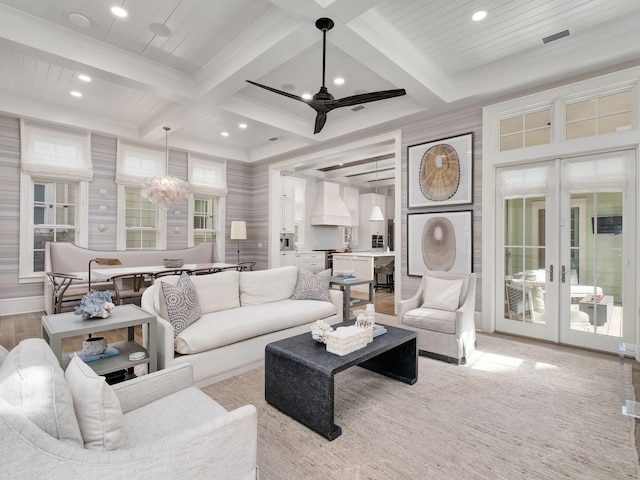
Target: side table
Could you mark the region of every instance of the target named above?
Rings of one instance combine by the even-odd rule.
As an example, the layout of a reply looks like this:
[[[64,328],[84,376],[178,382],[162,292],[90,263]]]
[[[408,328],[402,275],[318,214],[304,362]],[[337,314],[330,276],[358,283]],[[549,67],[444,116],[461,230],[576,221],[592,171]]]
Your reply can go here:
[[[331,277],[330,282],[331,285],[337,285],[343,293],[343,321],[350,321],[350,312],[351,308],[369,303],[374,303],[374,279],[369,280],[354,278],[356,279],[344,279],[340,277]],[[369,292],[368,299],[351,298],[351,286],[363,285],[368,283],[369,287]]]
[[[109,317],[105,319],[99,319],[83,320],[81,315],[76,315],[72,312],[58,314],[44,315],[41,320],[42,338],[48,343],[64,369],[71,362],[67,352],[62,352],[62,339],[70,337],[84,335],[127,327],[127,340],[109,344],[121,352],[117,355],[93,361],[86,363],[100,375],[105,375],[109,373],[131,368],[140,364],[148,364],[149,373],[157,371],[157,320],[155,315],[151,315],[136,305],[126,305],[116,306]],[[148,324],[149,344],[147,350],[134,340],[134,330],[136,326]],[[129,360],[129,355],[135,352],[145,352],[145,357],[136,361]]]

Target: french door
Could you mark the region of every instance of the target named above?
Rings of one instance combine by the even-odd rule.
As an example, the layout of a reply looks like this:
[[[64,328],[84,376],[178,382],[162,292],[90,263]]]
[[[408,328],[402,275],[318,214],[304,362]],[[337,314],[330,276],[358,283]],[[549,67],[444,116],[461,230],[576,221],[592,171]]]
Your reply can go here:
[[[584,157],[540,162],[533,164],[498,169],[497,238],[502,242],[497,247],[497,267],[496,304],[500,307],[495,329],[505,332],[606,351],[615,352],[621,340],[633,343],[635,336],[634,324],[635,282],[635,187],[634,152],[630,151]]]

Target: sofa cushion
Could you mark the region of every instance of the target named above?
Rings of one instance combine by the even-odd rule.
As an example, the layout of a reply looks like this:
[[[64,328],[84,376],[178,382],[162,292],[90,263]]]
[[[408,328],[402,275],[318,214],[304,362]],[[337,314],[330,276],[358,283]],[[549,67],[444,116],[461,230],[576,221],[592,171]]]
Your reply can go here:
[[[160,283],[163,293],[160,304],[161,308],[160,310],[161,316],[169,321],[173,327],[174,334],[174,338],[182,331],[201,317],[200,305],[196,288],[187,274],[183,273],[175,286],[165,282]]]
[[[184,432],[185,426],[209,424],[228,413],[224,408],[196,387],[188,387],[179,391],[161,398],[144,406],[126,413],[124,417],[129,445],[132,448],[138,447],[149,448],[150,439],[159,440],[178,437]],[[188,459],[182,458],[177,461],[188,461]]]
[[[447,311],[443,310],[426,308],[418,308],[409,310],[405,312],[402,319],[402,323],[408,326],[427,330],[449,334],[456,334],[456,312]]]
[[[76,415],[84,443],[85,449],[102,450],[117,450],[126,446],[124,419],[119,401],[115,393],[106,382],[104,377],[99,376],[92,368],[81,360],[78,356],[74,355],[65,372],[65,377],[72,393]]]
[[[60,440],[80,447],[84,445],[74,409],[72,395],[58,361],[47,343],[43,339],[32,338],[21,341],[6,357],[0,366],[0,396],[20,411],[43,431]]]
[[[295,300],[309,300],[330,301],[329,292],[330,279],[332,270],[328,269],[315,274],[306,270],[301,268],[298,272],[297,281],[293,295],[290,299]]]
[[[212,274],[191,276],[190,278],[196,289],[200,304],[201,314],[240,307],[239,290],[239,273],[235,270]],[[165,282],[175,286],[180,278],[179,276],[166,276],[155,280],[154,305],[155,312],[161,312],[160,305],[160,298],[163,296],[162,292],[161,283]]]
[[[179,334],[174,343],[176,352],[183,354],[190,354],[202,352],[269,333],[328,318],[336,314],[336,309],[333,303],[313,300],[288,300],[244,307],[207,314]]]
[[[254,271],[246,271],[240,272],[240,302],[242,306],[257,305],[288,299],[292,297],[297,281],[297,276],[298,268],[294,266],[285,266],[271,269]]]
[[[444,279],[427,276],[424,277],[423,307],[448,311],[452,312],[459,308],[460,298],[460,294],[464,281],[461,279]]]

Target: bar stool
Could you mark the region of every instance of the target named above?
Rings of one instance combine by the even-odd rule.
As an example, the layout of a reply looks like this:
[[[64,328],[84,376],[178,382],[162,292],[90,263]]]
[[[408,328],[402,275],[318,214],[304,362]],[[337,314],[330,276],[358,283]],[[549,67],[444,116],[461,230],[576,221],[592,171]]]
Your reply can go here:
[[[374,270],[375,283],[374,288],[377,292],[378,289],[387,289],[391,292],[394,292],[394,268],[395,260],[391,260],[389,263],[381,265],[375,265]],[[384,275],[385,281],[381,283],[379,280],[379,275]]]

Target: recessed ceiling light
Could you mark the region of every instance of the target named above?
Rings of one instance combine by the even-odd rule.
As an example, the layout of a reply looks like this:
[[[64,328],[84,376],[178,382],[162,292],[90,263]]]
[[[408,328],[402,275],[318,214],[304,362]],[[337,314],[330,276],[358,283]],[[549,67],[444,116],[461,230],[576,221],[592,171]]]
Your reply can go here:
[[[238,128],[245,129],[247,128],[247,124],[245,123],[240,123],[238,126],[240,127]]]
[[[225,131],[221,132],[221,135],[224,137],[228,137],[229,135],[229,133]]]
[[[79,74],[78,77],[81,81],[86,82],[90,82],[92,81],[91,77],[85,74]]]
[[[75,97],[79,98],[82,97],[82,93],[77,91],[70,91],[70,94]]]
[[[309,100],[313,98],[311,94],[307,93],[303,93],[302,96],[303,99],[308,100]]]
[[[83,28],[91,28],[91,22],[89,18],[82,14],[77,12],[71,12],[66,16],[69,22],[78,27]]]
[[[478,11],[472,15],[472,20],[477,22],[482,20],[487,16],[487,12],[485,11]]]
[[[166,37],[170,36],[172,32],[170,28],[167,26],[161,23],[153,22],[148,25],[149,30],[155,35],[162,37]]]
[[[344,84],[345,81],[344,78],[338,77],[334,79],[334,84],[336,85],[340,85]]]
[[[112,6],[114,7],[111,7],[111,12],[115,15],[119,17],[127,17],[128,15],[127,11],[124,8],[116,6]]]

